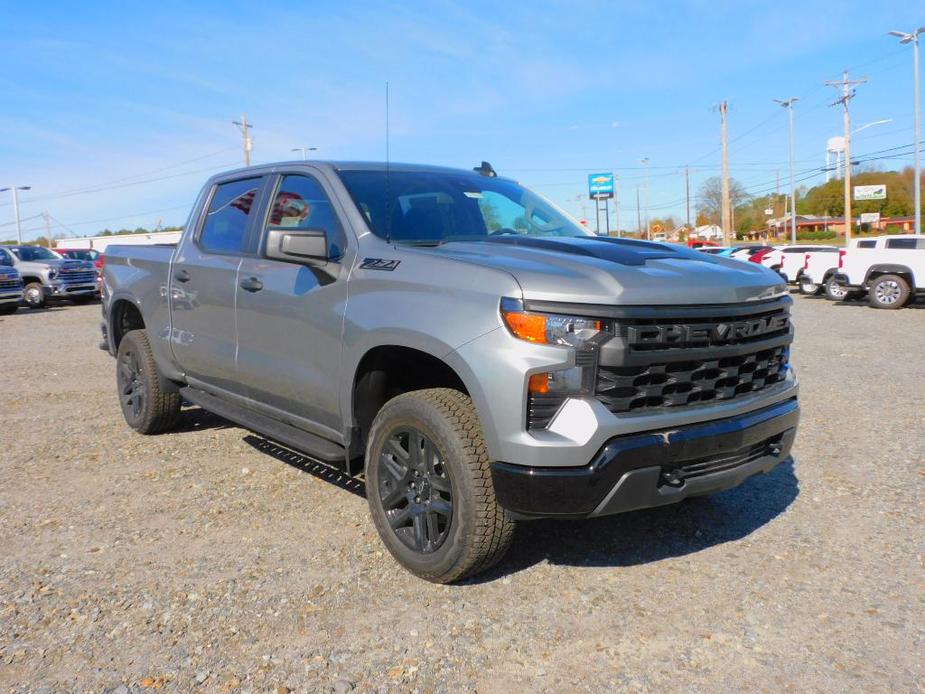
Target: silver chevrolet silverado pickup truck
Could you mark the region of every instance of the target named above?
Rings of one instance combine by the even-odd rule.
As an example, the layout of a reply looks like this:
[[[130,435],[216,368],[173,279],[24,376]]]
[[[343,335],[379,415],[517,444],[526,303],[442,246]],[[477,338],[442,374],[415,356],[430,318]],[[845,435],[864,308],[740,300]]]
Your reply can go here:
[[[729,488],[788,459],[798,422],[797,383],[789,362],[791,300],[779,275],[765,268],[674,246],[593,236],[553,204],[483,164],[474,171],[396,164],[297,162],[253,167],[216,176],[206,182],[176,247],[108,246],[103,281],[103,347],[116,357],[117,392],[125,419],[134,430],[150,435],[173,428],[185,400],[364,480],[371,514],[382,540],[396,560],[416,575],[435,582],[451,582],[487,569],[507,551],[516,521],[533,518],[585,518],[663,505]]]

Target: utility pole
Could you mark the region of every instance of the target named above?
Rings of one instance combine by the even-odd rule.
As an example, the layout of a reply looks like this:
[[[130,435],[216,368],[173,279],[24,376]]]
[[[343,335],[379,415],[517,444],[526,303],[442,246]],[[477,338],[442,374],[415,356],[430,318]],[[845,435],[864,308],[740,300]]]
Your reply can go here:
[[[636,190],[636,197],[637,219],[637,227],[642,234],[642,226],[640,210],[640,203],[639,186],[637,183]]]
[[[731,204],[730,203],[730,188],[728,162],[727,121],[727,116],[728,104],[724,99],[719,105],[719,110],[721,117],[722,164],[722,193],[721,224],[723,235],[724,245],[729,246],[730,242]]]
[[[12,186],[8,187],[0,188],[0,193],[4,192],[8,190],[12,191],[12,196],[15,222],[16,226],[18,243],[22,245],[22,237],[21,224],[18,203],[18,196],[17,191],[22,190],[31,190],[31,186]]]
[[[794,127],[793,104],[799,100],[796,96],[785,100],[774,99],[775,102],[788,110],[789,120],[789,164],[790,186],[790,214],[791,244],[796,244],[796,221],[795,198],[794,163]]]
[[[41,213],[45,223],[46,229],[46,236],[51,243],[51,231],[50,216],[46,211]]]
[[[645,173],[645,239],[649,240],[650,236],[649,221],[650,190],[649,183],[649,167],[648,169],[649,160],[647,156],[640,161],[644,165]]]
[[[914,101],[914,141],[915,145],[914,160],[914,227],[916,235],[922,235],[921,218],[921,177],[920,154],[921,145],[920,128],[920,88],[919,65],[919,35],[925,32],[925,26],[910,33],[895,31],[888,32],[891,35],[899,37],[902,44],[912,43],[913,49]]]
[[[690,202],[689,167],[687,164],[685,167],[685,180],[686,202],[686,223],[687,233],[689,234],[692,229],[690,219]]]
[[[858,80],[849,80],[847,70],[845,70],[841,81],[826,81],[824,85],[842,89],[842,96],[830,105],[834,106],[839,104],[843,105],[844,137],[844,171],[845,175],[844,182],[844,224],[846,245],[850,240],[852,223],[851,206],[851,177],[852,167],[850,151],[850,138],[851,134],[850,127],[849,102],[855,95],[854,86],[868,82],[866,77]]]
[[[615,220],[615,224],[618,238],[622,236],[620,229],[620,216],[618,191],[618,187],[615,180],[614,191],[614,196]],[[616,174],[614,179],[619,178]]]
[[[233,124],[237,125],[242,134],[244,157],[245,166],[250,167],[250,153],[252,149],[252,142],[248,131],[253,127],[250,123],[247,123],[246,114],[241,116],[241,121],[233,121]]]

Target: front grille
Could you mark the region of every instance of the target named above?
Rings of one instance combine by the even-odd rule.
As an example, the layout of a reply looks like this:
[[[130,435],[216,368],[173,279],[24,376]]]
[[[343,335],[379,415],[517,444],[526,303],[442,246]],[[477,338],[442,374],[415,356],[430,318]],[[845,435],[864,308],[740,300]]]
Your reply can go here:
[[[646,408],[675,407],[716,400],[729,400],[742,395],[756,392],[785,378],[788,366],[789,349],[786,345],[747,354],[711,359],[655,363],[647,366],[631,367],[599,367],[596,394],[611,412],[617,413],[634,411]]]
[[[792,338],[789,316],[790,297],[784,297],[762,303],[725,306],[639,307],[614,308],[601,307],[604,327],[591,353],[597,361],[596,374],[588,383],[588,389],[613,414],[659,410],[720,401],[725,402],[756,393],[786,379]],[[568,397],[549,394],[529,394],[527,401],[527,429],[546,428]]]
[[[21,279],[13,279],[9,280],[3,279],[5,280],[0,280],[0,290],[12,290],[21,289],[23,285]]]
[[[96,282],[96,271],[62,271],[60,274],[58,279],[63,282],[74,283],[81,283]]]

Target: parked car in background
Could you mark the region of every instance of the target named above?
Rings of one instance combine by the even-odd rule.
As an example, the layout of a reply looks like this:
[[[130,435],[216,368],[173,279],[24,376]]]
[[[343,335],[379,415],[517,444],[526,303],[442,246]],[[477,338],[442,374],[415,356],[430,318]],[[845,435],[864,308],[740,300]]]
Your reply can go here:
[[[373,523],[392,556],[413,574],[434,582],[453,582],[491,567],[510,546],[515,521],[533,518],[588,518],[659,506],[733,487],[788,459],[799,416],[797,380],[789,363],[792,301],[780,277],[760,265],[707,256],[682,246],[595,236],[514,180],[455,169],[397,164],[294,162],[252,167],[215,176],[204,186],[177,247],[110,246],[105,253],[103,314],[104,347],[117,358],[115,392],[127,426],[145,435],[168,431],[179,423],[181,401],[186,400],[364,479]]]
[[[0,256],[0,315],[13,314],[21,304],[23,295],[23,285],[20,273],[13,265],[12,259],[8,257],[8,253],[2,252]]]
[[[925,238],[911,235],[889,235],[875,238],[858,240],[852,248],[839,254],[838,268],[833,280],[847,292],[866,293],[871,307],[883,309],[898,309],[914,301],[917,295],[925,295]]]
[[[741,245],[733,246],[730,252],[726,254],[720,254],[739,260],[747,261],[753,254],[772,248],[766,244],[739,244]]]
[[[726,251],[731,250],[731,248],[726,246],[698,246],[694,248],[700,252],[712,255],[722,254]]]
[[[838,248],[831,246],[794,245],[776,246],[761,257],[760,261],[762,265],[776,271],[789,283],[797,283],[804,269],[806,253],[831,253],[833,261],[837,262],[837,254]]]
[[[96,269],[98,290],[101,288],[102,274],[102,270],[104,262],[104,256],[101,251],[91,248],[56,248],[54,251],[68,259],[92,261]]]
[[[90,301],[98,297],[97,272],[92,262],[83,260],[72,260],[64,258],[55,252],[40,246],[17,245],[13,246],[0,246],[0,251],[21,274],[24,287],[23,302],[30,308],[36,309],[45,306],[47,301],[53,299],[69,299],[77,303]]]

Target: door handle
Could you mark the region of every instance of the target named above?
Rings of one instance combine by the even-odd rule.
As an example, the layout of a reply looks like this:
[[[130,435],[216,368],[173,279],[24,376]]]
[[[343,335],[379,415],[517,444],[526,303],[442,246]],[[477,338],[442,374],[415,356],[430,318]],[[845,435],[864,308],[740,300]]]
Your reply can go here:
[[[249,277],[241,281],[239,286],[243,289],[250,292],[255,292],[259,291],[263,288],[263,284],[258,278],[254,277]]]
[[[176,280],[182,283],[188,282],[191,279],[191,275],[185,270],[182,269],[175,272],[174,277]]]

